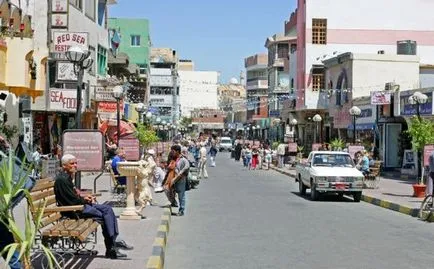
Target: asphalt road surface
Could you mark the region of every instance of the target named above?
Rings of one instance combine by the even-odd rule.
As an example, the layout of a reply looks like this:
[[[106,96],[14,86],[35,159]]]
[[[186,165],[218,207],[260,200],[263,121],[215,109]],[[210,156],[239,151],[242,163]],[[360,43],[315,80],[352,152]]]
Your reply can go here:
[[[315,202],[298,195],[298,186],[292,179],[273,171],[247,171],[226,154],[222,153],[217,156],[217,167],[207,169],[211,178],[201,181],[198,189],[187,192],[187,206],[186,215],[182,217],[172,217],[167,250],[165,268],[168,269],[281,268],[305,269],[303,268],[364,269],[431,268],[434,264],[434,224],[425,223],[408,216],[362,202],[356,203],[350,198],[340,199],[336,196],[323,197],[320,201]]]

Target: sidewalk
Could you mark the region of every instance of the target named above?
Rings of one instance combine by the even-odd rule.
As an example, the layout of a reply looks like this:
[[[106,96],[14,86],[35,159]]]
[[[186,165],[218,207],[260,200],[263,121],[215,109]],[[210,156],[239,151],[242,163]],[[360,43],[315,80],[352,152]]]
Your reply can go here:
[[[96,256],[84,255],[78,255],[74,256],[70,255],[65,256],[65,264],[64,268],[84,268],[95,269],[99,268],[112,269],[126,268],[131,269],[139,269],[148,268],[152,269],[163,268],[165,248],[168,234],[171,216],[171,212],[169,208],[163,208],[167,201],[164,193],[154,193],[153,198],[158,205],[152,206],[148,206],[142,211],[147,218],[140,220],[118,220],[120,234],[118,239],[124,240],[129,244],[134,246],[134,250],[128,251],[121,250],[128,255],[127,259],[121,260],[113,260],[105,258],[105,248],[101,228],[98,228],[97,235],[97,243],[94,248],[99,252]],[[109,203],[113,200],[110,183],[111,181],[110,175],[106,173],[97,180],[96,191],[102,195],[96,198],[99,204]],[[93,182],[97,174],[93,175],[89,173],[82,176],[82,189],[93,190]],[[24,217],[23,213],[27,204],[23,201],[15,210],[15,214],[18,221],[24,223]],[[118,218],[121,213],[123,208],[113,207],[115,213]],[[3,261],[0,261],[1,268]]]
[[[420,206],[423,198],[417,198],[412,196],[413,192],[412,185],[415,181],[403,176],[398,177],[397,175],[387,174],[384,176],[380,177],[379,187],[376,189],[364,189],[362,199],[365,202],[388,209],[396,211],[410,216],[417,217]],[[276,171],[286,175],[292,178],[295,178],[295,168],[291,168],[287,166],[283,168],[279,168],[272,166],[271,168]],[[434,222],[433,216],[431,216],[429,222]]]

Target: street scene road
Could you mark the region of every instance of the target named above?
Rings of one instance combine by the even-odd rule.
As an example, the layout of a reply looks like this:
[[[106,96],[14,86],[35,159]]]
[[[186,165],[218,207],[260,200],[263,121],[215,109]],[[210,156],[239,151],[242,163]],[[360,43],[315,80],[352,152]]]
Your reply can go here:
[[[432,225],[408,216],[362,202],[356,203],[350,198],[341,199],[336,196],[323,197],[317,202],[309,200],[309,195],[302,197],[298,195],[298,185],[291,179],[274,171],[255,170],[248,171],[224,153],[217,156],[217,167],[209,168],[210,177],[201,181],[199,188],[188,192],[186,215],[182,217],[173,217],[166,254],[165,269],[182,268],[337,268],[422,268],[431,266],[433,261],[434,230]]]

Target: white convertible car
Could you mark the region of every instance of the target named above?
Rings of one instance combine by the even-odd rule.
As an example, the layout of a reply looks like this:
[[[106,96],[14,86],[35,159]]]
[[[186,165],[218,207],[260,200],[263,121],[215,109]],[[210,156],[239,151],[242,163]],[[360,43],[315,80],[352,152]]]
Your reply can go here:
[[[307,187],[311,189],[311,200],[317,200],[320,193],[337,193],[342,196],[345,194],[349,194],[353,196],[355,202],[360,202],[362,195],[363,181],[364,177],[362,173],[357,169],[351,157],[348,153],[335,151],[314,151],[309,154],[307,161],[301,163],[296,166],[296,181],[298,181],[300,194],[305,195]]]

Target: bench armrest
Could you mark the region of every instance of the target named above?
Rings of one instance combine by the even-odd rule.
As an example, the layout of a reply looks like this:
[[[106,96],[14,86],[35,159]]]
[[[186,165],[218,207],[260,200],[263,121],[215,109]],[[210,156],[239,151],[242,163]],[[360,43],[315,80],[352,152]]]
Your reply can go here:
[[[46,208],[44,209],[44,213],[53,213],[62,212],[79,211],[83,211],[84,207],[83,205],[77,205],[73,206],[59,206],[51,208]]]

